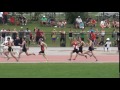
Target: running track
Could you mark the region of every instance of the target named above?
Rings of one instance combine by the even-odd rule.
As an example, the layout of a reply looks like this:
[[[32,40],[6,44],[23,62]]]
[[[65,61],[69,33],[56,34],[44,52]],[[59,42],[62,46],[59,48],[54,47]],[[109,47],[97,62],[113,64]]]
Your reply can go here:
[[[69,60],[70,53],[72,49],[73,48],[48,48],[46,51],[47,56],[48,60],[48,62],[46,62],[42,55],[38,55],[38,53],[40,49],[38,48],[33,47],[35,48],[30,48],[28,52],[33,52],[37,55],[35,56],[27,56],[24,54],[22,54],[20,60],[19,58],[19,62],[16,62],[16,60],[12,58],[8,59],[10,60],[8,62],[6,57],[5,59],[3,56],[0,56],[0,63],[114,63],[119,63],[119,53],[116,52],[116,47],[115,49],[113,48],[114,49],[110,52],[104,52],[101,48],[97,48],[101,50],[95,50],[94,53],[95,55],[98,59],[98,61],[96,62],[94,58],[93,57],[89,57],[89,55],[87,59],[86,58],[82,56],[78,56],[76,60],[69,61],[68,58]],[[75,56],[75,54],[73,54],[73,59]],[[86,48],[85,48],[86,50],[88,49]]]
[[[89,57],[89,55],[87,59],[86,58],[82,56],[78,56],[76,60],[70,60],[72,61],[67,60],[69,59],[69,56],[65,55],[61,56],[57,55],[51,55],[47,56],[48,58],[48,62],[45,62],[45,58],[44,60],[43,56],[39,55],[33,56],[28,56],[22,55],[20,59],[18,60],[20,61],[16,63],[19,63],[112,63],[113,62],[118,63],[119,61],[119,55],[96,55],[98,59],[98,61],[96,62],[94,58],[93,57]],[[15,63],[17,62],[14,60],[16,59],[11,58],[7,61],[6,59],[8,58],[0,57],[0,63]]]

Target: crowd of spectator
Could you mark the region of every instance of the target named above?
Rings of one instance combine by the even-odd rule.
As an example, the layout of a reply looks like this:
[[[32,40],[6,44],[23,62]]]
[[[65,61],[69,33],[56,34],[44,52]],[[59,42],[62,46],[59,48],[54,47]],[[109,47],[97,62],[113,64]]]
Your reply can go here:
[[[63,27],[66,27],[67,23],[66,19],[57,21],[55,19],[50,17],[48,18],[45,16],[43,16],[40,20],[40,24],[43,26],[48,26],[61,28],[61,30],[59,31],[55,30],[58,28],[53,29],[49,34],[51,36],[51,40],[54,46],[56,44],[56,40],[59,39],[60,39],[60,46],[66,46],[66,43],[65,45],[67,39],[67,35],[68,35],[70,43],[70,46],[72,41],[75,37],[76,39],[81,38],[84,42],[85,40],[85,38],[88,37],[93,41],[95,47],[96,46],[100,46],[105,44],[106,42],[106,37],[105,37],[108,33],[106,33],[105,28],[112,28],[113,26],[113,32],[109,33],[110,34],[113,40],[112,44],[115,46],[118,46],[119,36],[119,21],[117,20],[113,20],[112,22],[108,19],[104,19],[101,21],[100,22],[99,27],[100,25],[100,29],[99,30],[97,26],[96,28],[96,24],[98,24],[98,21],[92,18],[86,18],[86,21],[83,21],[81,17],[79,16],[75,19],[74,26],[76,29],[76,30],[72,30],[72,28],[67,32],[66,33]],[[12,36],[13,39],[15,43],[15,45],[18,45],[18,41],[20,43],[22,43],[22,38],[25,37],[29,46],[31,42],[31,40],[34,44],[36,43],[37,45],[40,39],[44,41],[46,40],[46,36],[44,31],[39,28],[36,28],[35,26],[34,30],[30,30],[29,28],[26,28],[24,31],[22,27],[19,31],[15,29],[13,30],[7,29],[7,30],[3,28],[0,32],[0,37],[1,41],[4,41],[6,35],[7,36]],[[10,18],[10,22],[13,24],[17,23],[17,25],[26,25],[27,23],[27,19],[23,16],[18,16],[16,20],[14,16],[11,16]],[[4,21],[5,25],[8,21],[7,16],[8,13],[4,12],[5,13],[0,12],[0,23]],[[85,32],[85,27],[90,27],[90,29],[86,31]],[[77,29],[78,27],[80,30]],[[4,20],[3,18],[4,16]],[[35,32],[32,32],[33,31]]]

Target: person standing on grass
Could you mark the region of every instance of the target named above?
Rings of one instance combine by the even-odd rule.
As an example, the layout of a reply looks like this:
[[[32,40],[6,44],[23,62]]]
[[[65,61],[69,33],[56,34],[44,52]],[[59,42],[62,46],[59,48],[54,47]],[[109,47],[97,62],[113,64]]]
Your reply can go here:
[[[7,42],[8,41],[5,45],[8,46],[8,50],[6,51],[4,51],[5,57],[6,55],[8,59],[6,60],[8,60],[11,58],[7,55],[10,53],[13,58],[16,59],[17,63],[18,61],[18,59],[14,56],[12,46],[13,46],[13,42],[10,41],[10,38],[7,38]]]
[[[55,45],[57,37],[56,33],[57,35],[57,31],[54,29],[51,34],[52,40],[53,45]]]
[[[110,48],[111,44],[110,38],[107,38],[106,41],[104,49],[104,51],[111,51],[111,46]]]
[[[60,40],[60,45],[62,42],[66,43],[66,32],[62,29],[63,30],[59,31],[60,33],[60,37],[61,35]]]
[[[24,51],[27,56],[34,55],[36,54],[32,53],[28,53],[27,50],[30,49],[26,47],[26,38],[23,38],[22,40],[22,44],[18,44],[22,46],[22,49],[19,53],[18,59],[19,58],[20,58],[21,55]]]
[[[83,40],[84,42],[84,39],[85,33],[83,28],[80,34],[82,42]]]
[[[15,41],[15,40],[17,36],[17,32],[15,28],[12,34],[12,37],[14,41]]]
[[[100,34],[97,28],[95,32],[96,38],[96,44],[95,42],[96,46],[99,46],[99,36]]]
[[[78,40],[78,44],[79,50],[77,54],[76,52],[76,55],[74,59],[72,60],[76,60],[76,59],[78,55],[85,56],[87,59],[87,55],[83,54],[83,46],[85,46],[84,40],[83,42],[80,37]]]
[[[39,39],[39,45],[41,49],[41,52],[40,50],[39,55],[44,55],[42,56],[46,59],[46,63],[48,60],[45,53],[45,46],[47,50],[47,45],[44,41],[43,43],[43,40]]]
[[[96,57],[93,52],[94,49],[92,40],[89,38],[88,39],[88,47],[89,45],[88,51],[87,51],[82,54],[87,54],[91,57],[92,55],[96,60],[97,61],[98,61]],[[90,54],[91,52],[91,56]]]
[[[3,12],[4,24],[7,25],[8,19],[8,12]]]
[[[0,24],[3,24],[3,19],[2,21],[3,17],[3,12],[0,12]]]
[[[29,47],[30,43],[30,32],[31,32],[28,27],[25,31],[26,41],[27,39],[27,44]]]
[[[73,32],[70,28],[69,32],[69,36],[70,44],[71,45],[73,38]]]

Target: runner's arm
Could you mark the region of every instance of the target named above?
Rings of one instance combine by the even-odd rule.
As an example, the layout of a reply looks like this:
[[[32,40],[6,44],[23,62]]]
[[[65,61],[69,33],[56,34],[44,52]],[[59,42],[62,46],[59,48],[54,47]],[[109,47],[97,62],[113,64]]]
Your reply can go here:
[[[47,50],[47,44],[46,43],[42,43],[45,45],[45,46]]]

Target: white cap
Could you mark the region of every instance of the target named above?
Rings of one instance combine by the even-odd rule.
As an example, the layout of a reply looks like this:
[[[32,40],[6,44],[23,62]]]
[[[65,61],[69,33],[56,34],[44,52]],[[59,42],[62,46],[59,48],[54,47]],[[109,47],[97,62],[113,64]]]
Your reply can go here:
[[[105,39],[108,40],[110,40],[110,38]]]
[[[79,15],[78,17],[80,17]]]
[[[43,17],[45,17],[44,15]]]

